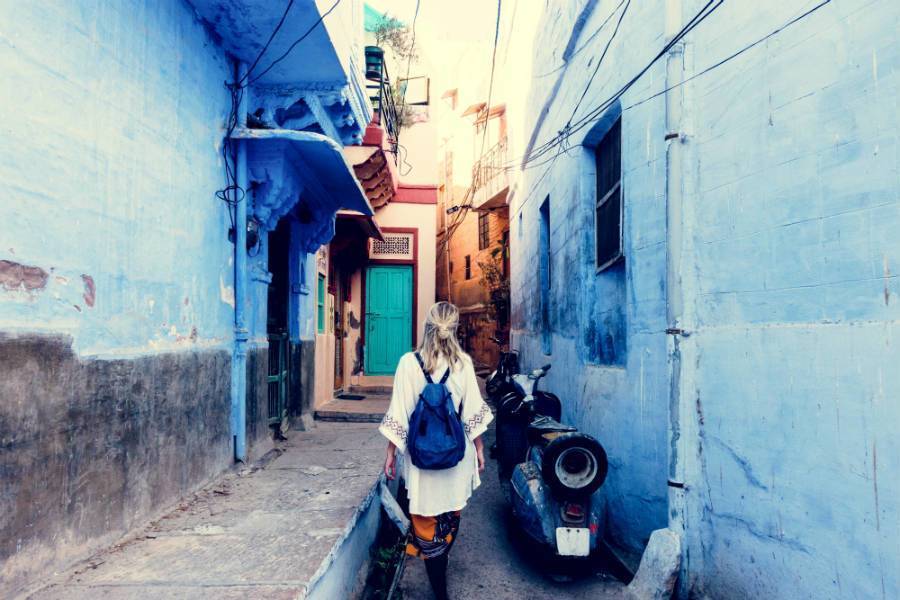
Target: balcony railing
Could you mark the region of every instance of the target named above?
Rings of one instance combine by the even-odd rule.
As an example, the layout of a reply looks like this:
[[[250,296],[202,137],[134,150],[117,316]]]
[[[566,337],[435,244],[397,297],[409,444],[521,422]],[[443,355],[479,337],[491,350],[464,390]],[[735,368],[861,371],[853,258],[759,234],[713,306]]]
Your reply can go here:
[[[475,165],[473,171],[474,206],[477,208],[491,201],[491,205],[497,202],[496,196],[508,187],[508,177],[507,173],[508,163],[508,152],[507,141],[503,139],[487,151]],[[506,198],[500,198],[504,203]]]
[[[376,46],[366,46],[366,87],[378,121],[387,134],[391,150],[397,162],[397,151],[399,143],[400,125],[399,113],[395,101],[394,89],[389,76],[383,50]]]

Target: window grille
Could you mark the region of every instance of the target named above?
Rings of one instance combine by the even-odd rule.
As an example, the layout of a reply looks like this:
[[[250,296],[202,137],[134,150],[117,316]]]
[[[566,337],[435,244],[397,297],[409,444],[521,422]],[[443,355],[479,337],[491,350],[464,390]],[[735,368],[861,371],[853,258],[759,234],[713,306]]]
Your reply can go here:
[[[409,251],[409,238],[396,236],[386,236],[384,240],[374,240],[372,254],[377,255],[382,254],[407,254]]]
[[[595,263],[598,271],[604,269],[617,261],[623,255],[622,242],[622,196],[621,173],[621,119],[618,119],[597,146],[595,155],[596,163],[597,190],[595,212]]]
[[[397,233],[399,234],[384,234],[384,240],[377,240],[373,239],[370,241],[369,254],[370,258],[377,259],[389,259],[412,260],[414,256],[413,251],[413,234]]]
[[[478,214],[478,240],[479,250],[484,250],[490,245],[489,232],[489,213],[484,212]]]

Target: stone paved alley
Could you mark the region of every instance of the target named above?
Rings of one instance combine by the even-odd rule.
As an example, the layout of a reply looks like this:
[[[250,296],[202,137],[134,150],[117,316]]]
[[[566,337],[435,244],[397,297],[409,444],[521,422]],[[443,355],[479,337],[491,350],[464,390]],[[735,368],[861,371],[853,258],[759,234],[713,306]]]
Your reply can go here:
[[[506,523],[506,505],[498,480],[495,461],[489,459],[482,477],[482,485],[475,493],[463,513],[458,543],[451,552],[449,586],[451,598],[468,599],[514,600],[523,599],[536,600],[573,599],[610,600],[624,598],[624,585],[610,577],[595,573],[575,581],[556,583],[543,574],[527,557],[528,549],[517,547],[509,538]],[[400,589],[403,600],[432,600],[422,560],[409,559],[406,563]],[[493,428],[485,434],[485,445],[490,446],[493,442]]]
[[[352,526],[379,475],[384,443],[374,424],[318,423],[312,432],[291,432],[289,440],[260,465],[230,474],[210,484],[149,525],[130,534],[122,542],[50,580],[49,585],[27,596],[33,600],[197,598],[264,598],[272,600],[303,598],[321,581],[324,570],[347,549],[339,547],[348,526]],[[481,485],[465,510],[459,542],[452,555],[451,591],[456,598],[537,599],[564,598],[602,600],[622,597],[623,584],[598,573],[573,582],[554,583],[524,558],[527,551],[514,546],[507,534],[504,501],[497,479],[495,461],[490,460]],[[396,599],[429,600],[432,596],[420,560],[408,560]],[[350,587],[360,584],[362,572],[355,572],[356,581],[344,581]],[[491,430],[485,442],[493,443]]]

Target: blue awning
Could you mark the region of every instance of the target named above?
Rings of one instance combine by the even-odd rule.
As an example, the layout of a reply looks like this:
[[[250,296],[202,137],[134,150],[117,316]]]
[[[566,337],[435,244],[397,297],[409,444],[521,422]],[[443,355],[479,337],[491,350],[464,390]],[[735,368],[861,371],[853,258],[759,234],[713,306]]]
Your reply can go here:
[[[247,157],[250,180],[254,187],[252,213],[266,230],[273,230],[279,219],[290,211],[301,199],[315,218],[333,221],[335,212],[342,209],[352,210],[365,215],[372,215],[374,212],[340,146],[329,137],[317,133],[272,129],[236,129],[233,135],[234,139],[243,140],[247,147]]]

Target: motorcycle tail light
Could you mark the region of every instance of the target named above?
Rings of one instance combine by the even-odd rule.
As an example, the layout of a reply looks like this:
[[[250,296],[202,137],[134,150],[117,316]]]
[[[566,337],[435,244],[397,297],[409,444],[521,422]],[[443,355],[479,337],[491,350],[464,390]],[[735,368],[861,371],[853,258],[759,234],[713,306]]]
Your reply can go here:
[[[566,502],[563,506],[562,511],[564,520],[570,523],[580,523],[584,521],[586,514],[585,508],[583,504],[576,502]]]

